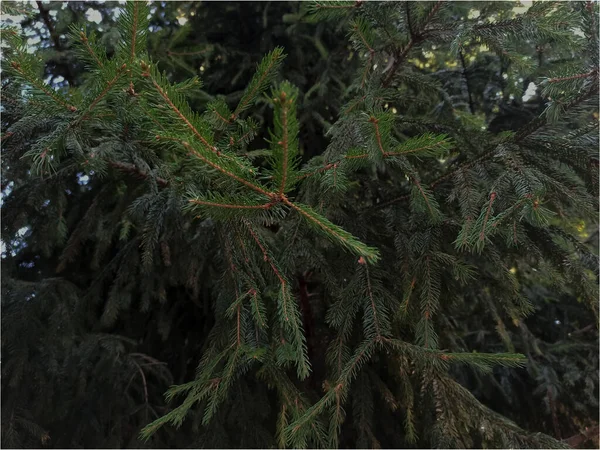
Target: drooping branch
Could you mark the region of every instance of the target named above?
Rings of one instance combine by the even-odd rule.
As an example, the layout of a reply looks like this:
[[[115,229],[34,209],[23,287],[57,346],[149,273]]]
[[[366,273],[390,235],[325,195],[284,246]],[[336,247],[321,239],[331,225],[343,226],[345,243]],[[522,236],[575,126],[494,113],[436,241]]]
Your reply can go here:
[[[288,171],[289,147],[288,124],[289,103],[286,99],[285,91],[281,93],[280,102],[282,109],[282,128],[283,134],[281,142],[281,145],[283,152],[282,170],[281,183],[279,189],[279,195],[281,196],[284,192],[286,185]]]
[[[181,143],[188,151],[206,164],[222,173],[230,178],[235,180],[258,193],[262,194],[270,198],[272,198],[274,194],[265,190],[249,181],[242,178],[238,176],[226,169],[215,163],[211,161],[191,146],[188,142],[184,141],[180,141]]]
[[[369,122],[373,123],[375,130],[375,134],[377,143],[382,155],[386,154],[385,150],[383,148],[382,143],[381,136],[378,124],[378,120],[374,117],[372,116],[369,120]]]
[[[190,121],[177,107],[162,88],[156,81],[153,77],[147,74],[152,84],[161,97],[163,98],[169,107],[185,124],[207,149],[213,152],[217,152],[217,148],[209,144],[207,140],[202,135],[194,126]]]
[[[222,203],[212,202],[195,199],[192,199],[188,202],[195,204],[222,208],[229,209],[268,209],[272,207],[274,203],[272,202],[259,205],[230,204],[226,203]]]
[[[140,178],[145,179],[149,177],[150,175],[144,171],[135,166],[135,165],[122,162],[113,161],[109,161],[108,164],[113,167],[124,172],[128,173]],[[165,187],[169,185],[169,182],[162,178],[158,177],[154,179],[160,186]]]
[[[94,60],[99,67],[103,69],[104,65],[91,47],[89,43],[89,39],[87,37],[84,32],[80,32],[80,37],[81,41],[88,52]]]
[[[100,93],[92,102],[89,106],[86,111],[83,115],[78,121],[82,121],[86,120],[90,113],[93,109],[108,93],[117,82],[121,78],[125,72],[126,66],[124,63],[113,79],[110,80],[105,87]]]
[[[475,114],[475,109],[471,91],[470,86],[466,63],[462,50],[458,52],[462,67],[462,75],[464,79],[468,96],[469,107],[471,114]]]
[[[37,0],[36,3],[43,21],[48,30],[50,36],[54,44],[55,49],[58,51],[62,50],[60,42],[60,37],[56,32],[48,11],[43,6],[41,1]]]
[[[67,103],[54,93],[41,82],[28,74],[23,70],[21,65],[17,61],[12,61],[11,66],[20,76],[36,88],[41,91],[50,98],[58,104],[62,106],[72,112],[78,111],[76,107]]]
[[[441,0],[436,2],[423,23],[418,30],[412,30],[410,33],[410,37],[408,43],[401,51],[397,51],[394,56],[394,60],[388,74],[382,83],[383,87],[388,87],[401,63],[404,62],[410,50],[416,45],[422,42],[425,38],[423,34],[427,25],[432,19],[446,0]]]

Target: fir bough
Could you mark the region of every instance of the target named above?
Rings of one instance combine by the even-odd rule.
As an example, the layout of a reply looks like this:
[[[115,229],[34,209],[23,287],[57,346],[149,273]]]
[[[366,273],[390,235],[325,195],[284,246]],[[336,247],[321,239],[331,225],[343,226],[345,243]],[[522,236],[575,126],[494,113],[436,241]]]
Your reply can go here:
[[[598,405],[588,398],[597,390],[597,358],[589,365],[589,348],[571,335],[598,330],[586,323],[597,316],[598,258],[575,234],[574,220],[597,223],[598,7],[593,3],[536,3],[521,13],[511,3],[393,2],[312,2],[298,15],[313,23],[343,23],[357,67],[344,90],[344,102],[327,128],[328,148],[307,150],[302,135],[310,95],[279,75],[287,63],[282,47],[273,48],[262,57],[244,89],[235,98],[205,94],[199,76],[176,81],[161,59],[148,51],[151,9],[143,2],[129,2],[118,17],[118,41],[110,53],[85,27],[71,26],[69,40],[86,69],[82,85],[56,89],[40,77],[44,64],[12,30],[3,66],[8,81],[2,88],[9,119],[2,126],[3,154],[12,183],[4,201],[2,239],[14,264],[3,270],[3,386],[24,394],[2,403],[6,442],[16,446],[50,439],[44,427],[54,401],[66,400],[56,419],[68,423],[86,398],[97,407],[84,413],[97,430],[108,425],[101,408],[112,408],[101,392],[120,391],[119,414],[135,415],[135,430],[118,430],[104,443],[126,446],[119,436],[129,435],[158,446],[187,429],[193,437],[187,445],[279,447],[562,447],[559,417],[575,417],[563,431],[574,433]],[[539,87],[536,97],[543,107],[518,127],[493,126],[488,114],[525,106],[517,85],[526,78]],[[514,412],[519,399],[516,378],[525,377],[537,386],[532,394],[553,425],[543,426]],[[552,338],[533,328],[555,302],[577,320],[568,335]],[[81,367],[77,384],[44,394],[45,414],[25,409],[37,395],[24,386],[29,376],[39,390]],[[571,385],[586,385],[574,400],[561,396],[557,380],[562,372]],[[23,275],[22,264],[43,254],[44,276]],[[78,426],[71,439],[55,443],[71,447],[85,441],[85,426]],[[170,347],[169,365],[152,356],[153,348]],[[170,63],[197,56],[189,50],[167,54]],[[177,365],[198,367],[174,380],[170,369]],[[211,98],[198,109],[192,99],[200,93]],[[169,43],[176,46],[189,31],[183,30]],[[559,300],[547,301],[548,282]],[[147,331],[134,318],[149,317]],[[145,352],[127,335],[140,336]],[[77,203],[68,199],[77,185]]]

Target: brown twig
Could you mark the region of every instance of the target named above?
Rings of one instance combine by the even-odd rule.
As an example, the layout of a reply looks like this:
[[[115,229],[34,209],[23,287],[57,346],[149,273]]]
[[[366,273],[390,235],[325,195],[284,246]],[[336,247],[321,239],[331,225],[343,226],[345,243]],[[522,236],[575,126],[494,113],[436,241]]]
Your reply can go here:
[[[59,36],[56,32],[52,23],[48,10],[45,9],[41,1],[36,1],[41,16],[43,21],[47,28],[51,38],[57,51],[61,51],[62,50]]]
[[[117,169],[134,175],[143,179],[147,179],[150,175],[146,172],[132,164],[121,162],[113,161],[109,161],[109,165]],[[157,184],[163,187],[168,186],[169,182],[165,179],[159,177],[155,178]]]
[[[599,440],[600,424],[595,426],[587,429],[575,435],[570,437],[563,440],[563,442],[570,446],[570,447],[575,448],[589,440],[593,440],[597,444]]]

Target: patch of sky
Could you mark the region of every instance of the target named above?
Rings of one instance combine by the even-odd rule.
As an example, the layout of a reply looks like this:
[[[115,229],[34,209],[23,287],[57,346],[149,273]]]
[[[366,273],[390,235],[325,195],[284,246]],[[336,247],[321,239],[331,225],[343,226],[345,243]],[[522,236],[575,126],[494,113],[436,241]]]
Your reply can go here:
[[[530,82],[525,93],[523,97],[523,101],[526,102],[536,94],[537,88],[536,84],[532,82]]]

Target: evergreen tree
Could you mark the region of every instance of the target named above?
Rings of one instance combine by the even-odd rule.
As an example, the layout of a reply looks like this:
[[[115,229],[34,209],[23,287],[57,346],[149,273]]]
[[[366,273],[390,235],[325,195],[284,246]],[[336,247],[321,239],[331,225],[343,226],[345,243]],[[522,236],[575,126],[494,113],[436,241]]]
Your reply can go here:
[[[598,5],[592,2],[539,2],[526,8],[510,2],[332,2],[287,6],[263,4],[165,4],[127,3],[110,29],[73,25],[64,39],[60,25],[47,29],[55,52],[40,58],[13,27],[2,29],[8,45],[2,65],[2,240],[6,248],[2,263],[3,445],[11,447],[309,447],[559,447],[588,439],[598,413],[598,255],[584,236],[586,224],[598,225]],[[257,50],[250,43],[262,20],[261,36],[276,28],[285,42],[270,42]],[[239,34],[223,32],[223,18],[238,13],[244,23]],[[189,24],[174,27],[173,8],[188,11]],[[301,67],[303,59],[320,61],[322,73]],[[39,19],[52,26],[48,10],[39,2]],[[247,69],[264,52],[252,75]],[[210,30],[193,36],[200,23]]]

